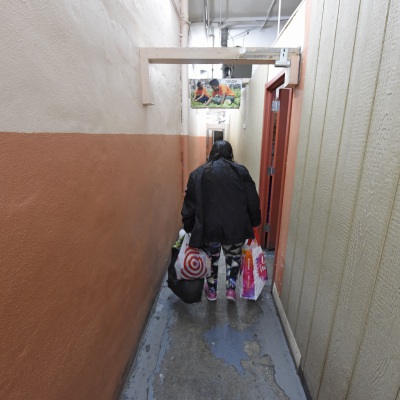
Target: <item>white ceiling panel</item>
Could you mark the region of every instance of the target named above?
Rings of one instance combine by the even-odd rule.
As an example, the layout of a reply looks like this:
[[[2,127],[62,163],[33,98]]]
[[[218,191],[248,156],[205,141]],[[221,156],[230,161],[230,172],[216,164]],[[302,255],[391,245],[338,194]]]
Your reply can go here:
[[[189,0],[189,20],[193,23],[203,22],[205,4],[208,4],[210,22],[218,23],[223,22],[228,19],[230,20],[239,19],[250,20],[254,22],[260,22],[262,26],[268,14],[269,9],[272,8],[269,16],[276,20],[278,14],[279,0]],[[302,0],[281,0],[281,17],[290,17]]]

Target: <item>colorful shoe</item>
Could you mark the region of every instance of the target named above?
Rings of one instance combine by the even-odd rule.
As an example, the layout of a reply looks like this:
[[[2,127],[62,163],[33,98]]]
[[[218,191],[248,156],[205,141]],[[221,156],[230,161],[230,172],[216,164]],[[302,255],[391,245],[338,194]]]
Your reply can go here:
[[[231,301],[236,302],[236,293],[234,289],[231,288],[227,290],[226,294],[226,298]]]
[[[204,288],[204,291],[208,300],[211,301],[216,301],[217,299],[217,294],[215,290],[216,289],[210,288],[209,287],[206,281]]]

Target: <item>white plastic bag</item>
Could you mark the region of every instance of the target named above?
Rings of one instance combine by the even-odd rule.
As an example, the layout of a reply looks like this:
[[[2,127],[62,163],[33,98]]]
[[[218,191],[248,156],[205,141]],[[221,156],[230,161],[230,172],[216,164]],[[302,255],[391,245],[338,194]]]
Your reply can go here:
[[[175,267],[178,279],[194,279],[203,278],[207,277],[211,275],[211,259],[202,249],[194,248],[189,246],[190,234],[186,233],[183,240],[177,259],[175,263]]]
[[[267,273],[265,255],[258,241],[258,235],[255,231],[256,238],[246,241],[242,248],[242,253],[239,282],[240,294],[242,298],[253,300],[257,300],[268,278]]]

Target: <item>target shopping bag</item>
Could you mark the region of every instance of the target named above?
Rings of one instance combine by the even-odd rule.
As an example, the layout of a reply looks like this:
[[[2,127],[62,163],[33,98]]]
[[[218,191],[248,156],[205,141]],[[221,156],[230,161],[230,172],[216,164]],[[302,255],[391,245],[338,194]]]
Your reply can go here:
[[[184,237],[185,233],[183,230],[183,234],[179,233],[179,237],[178,241],[174,244],[171,250],[172,251],[170,263],[168,267],[168,276],[167,280],[168,286],[176,296],[177,296],[183,301],[190,304],[191,303],[199,302],[201,301],[204,285],[204,278],[196,279],[178,279],[175,267],[175,265]]]
[[[175,267],[178,279],[194,279],[203,278],[207,277],[211,275],[211,259],[203,250],[196,248],[190,247],[189,244],[190,235],[186,233],[183,240],[177,259],[175,263]]]
[[[245,299],[256,300],[261,292],[268,278],[267,273],[265,255],[260,245],[259,244],[258,233],[254,228],[255,239],[250,239],[246,241],[242,248],[242,253],[239,284],[240,296]]]

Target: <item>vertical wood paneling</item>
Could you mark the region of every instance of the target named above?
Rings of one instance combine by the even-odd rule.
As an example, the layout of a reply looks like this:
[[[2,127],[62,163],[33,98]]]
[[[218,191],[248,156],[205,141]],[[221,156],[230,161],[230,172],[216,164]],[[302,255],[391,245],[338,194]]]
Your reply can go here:
[[[292,279],[291,283],[287,316],[292,326],[296,337],[296,325],[298,317],[298,309],[304,277],[305,262],[307,245],[309,237],[311,215],[315,190],[315,185],[317,173],[319,166],[319,160],[329,88],[332,62],[336,31],[336,26],[338,10],[339,0],[331,0],[325,4],[323,15],[321,36],[317,70],[315,80],[315,90],[309,130],[309,135],[300,204],[293,265]],[[301,354],[305,351],[305,346],[301,347],[305,343],[298,343]]]
[[[317,398],[323,368],[325,361],[340,288],[357,193],[365,151],[366,142],[380,61],[388,0],[381,0],[375,4],[369,1],[362,0],[357,30],[348,95],[335,179],[321,268],[318,290],[313,319],[304,367],[304,372],[313,398]],[[335,164],[330,167],[335,168]]]
[[[312,22],[311,27],[310,38],[307,59],[307,64],[302,111],[302,116],[300,126],[297,156],[296,163],[296,170],[293,194],[290,217],[290,225],[288,234],[287,247],[281,296],[282,305],[287,313],[289,302],[289,296],[291,288],[295,247],[302,187],[308,142],[310,121],[312,112],[314,96],[315,79],[318,63],[318,57],[320,45],[320,36],[323,12],[325,0],[313,1]]]
[[[400,386],[400,240],[400,197],[399,182],[397,182],[397,194],[386,239],[375,289],[370,308],[362,342],[349,393],[348,398],[361,399],[369,398],[387,400],[396,399]],[[384,51],[383,58],[384,67],[380,78],[382,83],[377,92],[377,96],[383,96],[379,105],[381,114],[382,131],[393,139],[397,137],[400,120],[398,112],[400,105],[400,85],[398,77],[400,73],[400,4],[392,1],[392,6],[390,11],[386,36],[387,46]],[[399,175],[400,161],[399,146],[388,150],[398,161],[391,166]]]
[[[391,16],[388,26],[388,33],[385,37],[378,85],[374,105],[363,167],[346,257],[344,273],[325,367],[319,397],[323,399],[345,399],[347,394],[360,345],[380,261],[399,177],[400,142],[398,138],[397,130],[400,125],[399,105],[397,93],[400,89],[399,72],[394,66],[399,62],[400,48],[397,44],[400,39],[395,22],[397,2],[391,1]],[[377,18],[378,14],[386,16],[382,8],[377,8],[373,18]],[[385,27],[384,20],[381,27]]]
[[[296,340],[303,356],[303,366],[307,355],[306,351],[310,332],[321,267],[321,262],[325,246],[326,233],[332,198],[333,185],[343,125],[353,53],[360,0],[356,0],[342,4],[339,12],[334,54],[327,107],[322,142],[314,200],[311,215],[311,221],[308,241],[302,292],[300,297],[299,316],[296,328]],[[318,386],[313,381],[313,388]]]
[[[397,194],[383,254],[375,290],[361,347],[348,396],[349,399],[395,400],[400,387],[400,239],[400,189],[398,185]],[[397,95],[397,104],[399,104],[399,96]],[[400,73],[399,69],[397,64],[397,73]]]

